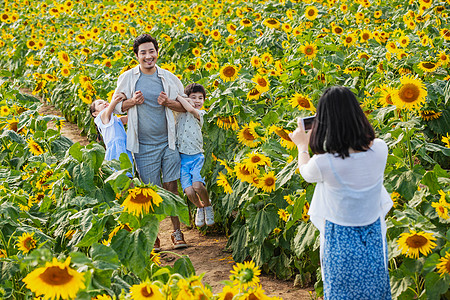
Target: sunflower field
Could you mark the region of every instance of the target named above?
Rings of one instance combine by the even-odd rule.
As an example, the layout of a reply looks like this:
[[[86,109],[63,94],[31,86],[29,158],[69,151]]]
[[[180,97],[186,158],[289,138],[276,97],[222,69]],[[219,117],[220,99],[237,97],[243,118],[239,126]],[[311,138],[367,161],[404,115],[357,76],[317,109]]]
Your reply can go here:
[[[296,146],[287,135],[296,128],[296,118],[313,115],[318,99],[326,87],[337,85],[347,86],[355,93],[378,136],[388,143],[389,153],[384,182],[394,201],[394,207],[387,216],[389,263],[393,299],[446,299],[450,298],[450,105],[450,0],[434,0],[296,0],[116,1],[16,1],[2,1],[0,11],[0,122],[1,126],[0,209],[0,295],[5,298],[26,299],[33,297],[94,299],[268,299],[257,283],[260,272],[271,273],[282,279],[298,278],[303,282],[313,282],[317,295],[322,295],[318,232],[307,215],[314,188],[300,177],[297,169]],[[159,41],[158,65],[177,75],[185,85],[194,82],[204,85],[207,91],[205,123],[203,129],[206,161],[203,170],[218,223],[229,238],[228,245],[237,264],[222,292],[215,295],[195,272],[188,258],[182,255],[172,267],[162,267],[152,249],[161,219],[177,214],[183,222],[189,223],[188,209],[184,200],[156,187],[148,186],[126,176],[132,165],[126,160],[104,162],[104,148],[95,141],[84,147],[62,136],[63,117],[38,115],[38,99],[20,92],[23,87],[60,109],[68,121],[76,123],[90,139],[95,140],[96,130],[88,108],[94,99],[111,99],[119,75],[137,64],[132,48],[133,40],[142,33],[149,33]],[[56,128],[47,126],[51,120]]]

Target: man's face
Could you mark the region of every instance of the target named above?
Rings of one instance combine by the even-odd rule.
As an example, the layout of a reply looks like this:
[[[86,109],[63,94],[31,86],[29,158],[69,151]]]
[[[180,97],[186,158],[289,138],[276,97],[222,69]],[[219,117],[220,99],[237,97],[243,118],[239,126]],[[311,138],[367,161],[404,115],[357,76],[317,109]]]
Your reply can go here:
[[[200,109],[203,105],[205,99],[204,98],[203,94],[200,92],[194,92],[189,95],[189,98],[194,101],[194,106],[196,109]]]
[[[144,73],[153,74],[156,69],[155,67],[158,56],[158,53],[155,48],[152,42],[147,42],[147,43],[140,44],[138,49],[137,58],[139,62],[141,70]]]

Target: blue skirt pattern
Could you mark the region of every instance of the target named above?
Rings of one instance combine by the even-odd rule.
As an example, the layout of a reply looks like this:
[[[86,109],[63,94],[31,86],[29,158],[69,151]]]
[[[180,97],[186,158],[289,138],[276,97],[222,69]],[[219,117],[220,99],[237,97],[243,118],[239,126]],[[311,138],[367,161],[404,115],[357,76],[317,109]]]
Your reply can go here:
[[[336,300],[345,299],[375,299],[379,300],[392,299],[390,289],[389,274],[384,262],[382,235],[380,221],[379,219],[371,225],[354,227],[346,226],[341,226],[328,221],[325,224],[325,240],[322,261],[324,288],[324,298]],[[385,255],[387,256],[387,245]]]

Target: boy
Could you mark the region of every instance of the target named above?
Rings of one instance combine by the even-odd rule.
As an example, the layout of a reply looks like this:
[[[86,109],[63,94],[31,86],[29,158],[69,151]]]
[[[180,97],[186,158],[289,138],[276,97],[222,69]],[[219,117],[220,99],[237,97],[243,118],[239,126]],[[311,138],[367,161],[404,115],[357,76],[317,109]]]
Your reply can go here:
[[[188,112],[182,113],[178,116],[177,123],[177,144],[181,159],[181,164],[180,181],[184,192],[188,198],[197,208],[195,220],[195,225],[199,227],[205,225],[212,226],[214,223],[214,214],[205,185],[205,181],[200,174],[204,162],[203,147],[203,141],[201,129],[203,122],[203,116],[206,112],[201,110],[206,96],[206,92],[203,86],[196,83],[192,83],[185,87],[184,93],[189,97],[188,99],[178,96],[177,99]]]

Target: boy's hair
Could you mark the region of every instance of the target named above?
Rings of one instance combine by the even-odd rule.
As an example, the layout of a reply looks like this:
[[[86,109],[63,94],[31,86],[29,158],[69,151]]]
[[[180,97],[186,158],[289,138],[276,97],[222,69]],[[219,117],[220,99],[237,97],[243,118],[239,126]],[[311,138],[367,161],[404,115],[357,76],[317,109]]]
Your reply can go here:
[[[349,157],[349,148],[359,151],[367,151],[371,142],[375,137],[375,132],[361,108],[358,101],[353,93],[347,87],[335,86],[326,89],[319,101],[317,108],[317,113],[311,130],[310,145],[312,152],[316,154],[331,153],[336,154],[342,158]]]
[[[154,46],[157,53],[158,51],[158,44],[157,40],[150,35],[148,34],[142,34],[135,39],[133,46],[133,50],[136,55],[138,54],[139,48],[139,47],[141,44],[151,42]]]
[[[185,93],[189,98],[190,94],[194,93],[199,92],[203,94],[204,100],[206,97],[206,91],[204,87],[200,84],[196,83],[191,83],[185,87],[184,93]]]

